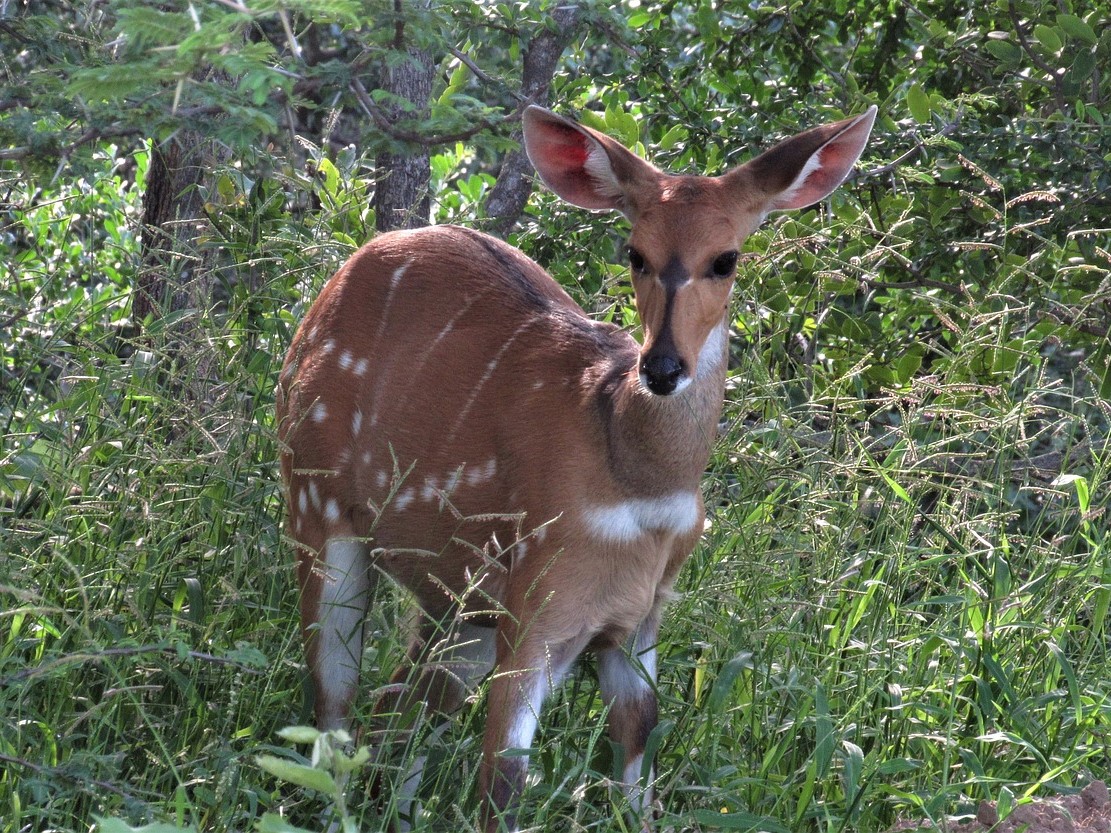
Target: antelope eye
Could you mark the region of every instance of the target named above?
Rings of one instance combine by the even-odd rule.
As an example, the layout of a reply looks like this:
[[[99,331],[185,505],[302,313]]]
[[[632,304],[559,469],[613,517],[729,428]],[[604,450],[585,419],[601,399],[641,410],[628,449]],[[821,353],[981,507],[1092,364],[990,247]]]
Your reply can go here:
[[[738,259],[738,251],[730,251],[722,254],[715,258],[711,267],[713,277],[720,278],[725,278],[731,276],[735,269]]]
[[[632,271],[639,273],[644,271],[646,264],[644,257],[637,250],[632,247],[628,247],[627,251],[629,263]]]

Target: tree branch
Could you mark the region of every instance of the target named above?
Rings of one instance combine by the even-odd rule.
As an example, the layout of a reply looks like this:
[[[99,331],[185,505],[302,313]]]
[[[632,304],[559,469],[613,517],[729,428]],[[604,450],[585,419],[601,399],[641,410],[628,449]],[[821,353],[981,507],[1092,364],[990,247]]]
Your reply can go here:
[[[521,101],[544,104],[548,101],[551,81],[559,60],[582,19],[582,7],[576,3],[556,7],[551,14],[551,24],[528,41],[523,56]],[[488,229],[496,235],[504,237],[517,221],[526,204],[533,187],[531,176],[533,169],[522,146],[505,155],[494,187],[487,198],[485,209],[489,224]],[[513,136],[520,143],[524,137],[519,129]]]
[[[847,182],[860,182],[868,179],[887,175],[893,172],[916,156],[924,152],[927,146],[927,140],[919,140],[913,147],[889,163],[866,171],[852,172],[847,178]],[[958,110],[953,120],[944,124],[935,136],[947,136],[955,132],[963,118],[963,108]]]

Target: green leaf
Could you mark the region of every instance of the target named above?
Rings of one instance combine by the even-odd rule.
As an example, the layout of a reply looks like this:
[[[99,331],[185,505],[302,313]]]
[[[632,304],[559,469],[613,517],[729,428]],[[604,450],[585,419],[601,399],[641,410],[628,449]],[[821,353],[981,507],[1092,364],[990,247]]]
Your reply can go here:
[[[1090,25],[1080,18],[1074,15],[1065,13],[1056,15],[1056,23],[1058,27],[1071,37],[1081,40],[1091,45],[1095,45],[1098,41],[1096,34]]]
[[[719,812],[703,809],[694,811],[693,817],[701,830],[729,830],[760,831],[764,833],[791,833],[790,829],[773,819],[744,811],[730,812]]]
[[[331,774],[323,770],[290,761],[286,759],[268,755],[256,756],[256,762],[262,769],[280,779],[298,786],[334,795],[337,791],[337,786]]]
[[[751,651],[741,651],[725,664],[714,683],[706,706],[712,711],[716,711],[723,705],[731,693],[734,683],[741,672],[752,667],[753,661],[753,655]]]
[[[1078,53],[1072,64],[1065,74],[1065,80],[1069,83],[1078,85],[1089,78],[1096,67],[1096,57],[1093,51],[1089,50],[1085,50]]]
[[[352,772],[369,762],[371,755],[369,746],[360,746],[353,754],[349,755],[342,752],[337,752],[334,757],[333,761],[333,765],[337,773],[344,774]]]
[[[913,118],[920,124],[925,124],[930,121],[931,109],[930,99],[928,95],[920,84],[914,83],[907,92],[907,100],[908,108]]]
[[[307,726],[287,726],[276,733],[283,739],[296,744],[313,744],[321,734],[319,730],[313,727]]]
[[[273,813],[266,813],[256,822],[256,830],[260,833],[315,833],[312,831],[289,824],[283,817]]]
[[[892,477],[882,468],[877,469],[881,476],[898,498],[908,505],[913,505],[913,502],[907,491]]]
[[[339,173],[332,161],[326,157],[320,159],[318,170],[319,174],[323,179],[323,186],[326,193],[330,196],[334,198],[338,192],[339,182]]]
[[[1063,46],[1063,42],[1061,37],[1055,29],[1043,24],[1035,25],[1033,32],[1038,41],[1051,53],[1055,53],[1061,50]]]
[[[667,131],[667,133],[661,138],[659,143],[661,148],[665,150],[670,150],[680,144],[685,143],[689,135],[685,126],[677,124]]]
[[[94,817],[97,823],[99,833],[195,833],[196,827],[181,827],[172,824],[155,822],[141,827],[134,827],[117,818],[108,818]]]
[[[1020,65],[1022,58],[1022,52],[1018,46],[1008,41],[993,39],[987,41],[984,45],[984,49],[1001,62],[1009,67],[1013,68]]]

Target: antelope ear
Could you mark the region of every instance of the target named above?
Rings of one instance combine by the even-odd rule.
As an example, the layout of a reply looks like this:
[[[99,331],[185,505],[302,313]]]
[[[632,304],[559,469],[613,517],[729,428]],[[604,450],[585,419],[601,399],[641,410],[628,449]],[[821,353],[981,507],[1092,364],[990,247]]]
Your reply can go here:
[[[593,210],[619,210],[631,217],[636,201],[637,191],[656,182],[660,174],[655,168],[609,137],[536,106],[529,106],[523,114],[523,130],[526,153],[545,184],[561,198],[574,205]]]
[[[876,118],[877,109],[874,105],[861,115],[805,131],[776,145],[737,170],[746,172],[750,183],[767,194],[765,212],[803,208],[824,199],[843,182],[862,153]]]

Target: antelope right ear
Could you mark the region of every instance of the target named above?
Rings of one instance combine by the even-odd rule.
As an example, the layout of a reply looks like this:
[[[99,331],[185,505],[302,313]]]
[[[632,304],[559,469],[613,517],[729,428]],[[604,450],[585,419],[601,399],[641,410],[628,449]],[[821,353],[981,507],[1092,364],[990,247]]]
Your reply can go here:
[[[749,178],[749,182],[767,194],[764,212],[803,208],[823,200],[843,182],[862,153],[876,118],[877,109],[874,105],[861,115],[805,131],[780,143],[736,170]]]
[[[619,210],[631,217],[635,192],[647,184],[656,182],[660,174],[655,168],[609,137],[534,105],[527,108],[523,115],[523,130],[526,153],[545,184],[564,200],[577,206],[593,210]]]

